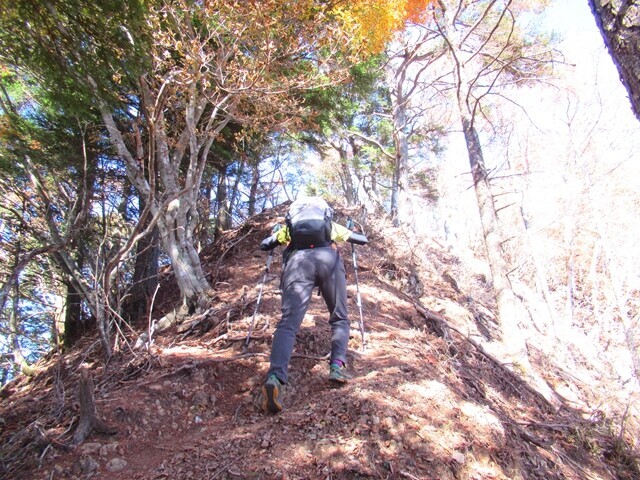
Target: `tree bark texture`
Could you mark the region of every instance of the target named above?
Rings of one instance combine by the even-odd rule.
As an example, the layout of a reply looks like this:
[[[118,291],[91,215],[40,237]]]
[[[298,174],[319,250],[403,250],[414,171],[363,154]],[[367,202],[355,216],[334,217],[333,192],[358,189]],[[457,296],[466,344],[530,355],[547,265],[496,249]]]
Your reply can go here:
[[[338,174],[342,189],[347,205],[352,206],[357,204],[357,194],[353,182],[350,166],[350,156],[353,157],[353,149],[352,144],[345,140],[344,145],[339,147],[338,148],[340,167]]]
[[[589,0],[590,6],[602,35],[605,44],[618,70],[620,78],[628,93],[634,114],[640,121],[640,0]]]
[[[147,235],[138,241],[136,249],[135,263],[130,297],[127,300],[123,308],[124,318],[132,323],[137,320],[145,313],[158,284],[159,252],[159,232],[157,226]],[[139,198],[141,208],[144,204],[144,198]]]
[[[29,364],[27,360],[23,355],[19,337],[20,327],[19,310],[19,281],[14,284],[12,299],[12,308],[9,315],[9,337],[15,370],[29,376],[35,373],[33,369]]]
[[[403,220],[410,221],[412,216],[409,192],[408,159],[408,140],[405,132],[406,124],[406,112],[408,97],[403,93],[407,62],[405,58],[400,66],[396,69],[391,68],[388,73],[389,81],[391,88],[393,132],[393,138],[395,149],[395,159],[392,179],[391,198],[391,215],[394,226],[399,226],[404,223]]]
[[[63,344],[66,349],[70,348],[81,338],[84,333],[82,313],[82,296],[76,287],[75,282],[66,282],[67,289],[64,316],[64,323]]]
[[[248,215],[249,217],[253,216],[256,212],[256,208],[257,194],[260,181],[259,167],[259,163],[257,161],[251,164],[251,181],[248,202]]]
[[[508,278],[509,269],[502,248],[502,236],[500,232],[498,217],[485,166],[480,141],[471,119],[461,111],[462,123],[480,216],[488,259],[499,313],[499,319],[503,337],[503,345],[508,348],[512,358],[526,358],[526,345],[519,325],[522,315],[522,310],[514,293]]]
[[[227,193],[227,167],[222,165],[219,169],[217,189],[216,190],[216,217],[215,238],[217,239],[221,232],[225,230],[230,222],[229,201]]]
[[[170,258],[174,274],[182,295],[184,305],[191,311],[199,305],[200,300],[204,300],[209,290],[209,285],[205,276],[196,246],[194,235],[195,225],[198,221],[195,202],[180,198],[172,201],[167,209],[166,214],[161,216],[158,222],[159,229],[162,233],[161,239],[163,248]]]

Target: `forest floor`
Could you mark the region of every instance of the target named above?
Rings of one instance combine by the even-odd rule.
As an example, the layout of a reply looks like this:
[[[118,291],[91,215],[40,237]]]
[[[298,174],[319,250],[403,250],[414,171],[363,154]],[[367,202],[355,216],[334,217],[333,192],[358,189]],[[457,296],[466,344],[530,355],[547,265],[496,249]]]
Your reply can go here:
[[[465,267],[438,246],[425,246],[435,268],[417,273],[409,263],[396,257],[381,234],[370,234],[371,245],[358,248],[359,279],[367,344],[362,348],[350,246],[339,247],[347,270],[352,331],[348,365],[353,380],[339,388],[328,382],[329,327],[323,299],[315,295],[297,339],[283,411],[278,416],[261,411],[260,388],[266,374],[272,333],[280,312],[278,282],[282,259],[278,251],[266,282],[251,344],[243,349],[265,268],[266,255],[257,248],[282,211],[273,210],[260,215],[201,254],[215,292],[208,311],[154,336],[150,348],[129,349],[147,325],[146,319],[118,339],[115,356],[105,367],[95,335],[89,334],[71,353],[52,355],[37,365],[39,373],[33,378],[19,377],[0,391],[0,478],[17,479],[302,479],[640,479],[637,456],[628,446],[630,442],[613,434],[605,418],[569,403],[552,405],[488,355],[477,349],[461,332],[475,330],[490,338],[496,328],[490,296],[480,283],[473,295],[462,291],[450,273]],[[97,414],[111,430],[110,434],[94,431],[82,444],[71,446],[80,411],[76,396],[81,366],[92,376]],[[154,319],[176,302],[177,289],[171,282],[164,282],[154,305]]]

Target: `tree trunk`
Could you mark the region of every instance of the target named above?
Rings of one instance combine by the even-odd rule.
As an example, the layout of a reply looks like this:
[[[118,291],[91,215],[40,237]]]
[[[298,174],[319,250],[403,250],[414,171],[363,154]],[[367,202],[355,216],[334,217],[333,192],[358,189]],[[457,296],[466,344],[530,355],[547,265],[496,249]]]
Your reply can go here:
[[[524,204],[520,205],[520,214],[525,234],[526,245],[530,253],[533,264],[534,274],[537,290],[541,296],[548,318],[548,322],[545,322],[545,327],[556,324],[555,318],[556,316],[553,306],[552,299],[547,278],[546,270],[536,250],[535,242],[532,236],[527,215]]]
[[[502,250],[502,237],[499,227],[499,222],[484,162],[481,145],[477,133],[469,116],[461,111],[461,118],[478,205],[488,259],[493,281],[493,286],[499,313],[499,319],[503,337],[502,342],[512,360],[521,362],[527,360],[526,346],[519,324],[523,319],[523,312],[513,291],[508,276],[508,266]]]
[[[159,240],[158,228],[154,228],[150,234],[139,241],[136,247],[136,257],[132,281],[131,294],[124,307],[123,317],[130,322],[136,322],[145,314],[158,284]]]
[[[256,211],[257,193],[260,180],[259,168],[259,164],[257,160],[251,167],[251,182],[249,194],[248,205],[248,217],[255,215]]]
[[[163,248],[170,258],[176,280],[180,288],[183,304],[189,313],[193,313],[197,309],[205,302],[210,292],[210,288],[204,274],[193,236],[194,228],[193,224],[198,221],[195,203],[190,201],[179,198],[171,202],[165,215],[162,215],[158,221],[159,230],[164,233],[161,239]]]
[[[197,205],[202,178],[211,147],[217,135],[228,124],[229,116],[223,116],[216,122],[209,122],[204,134],[196,127],[208,102],[206,98],[199,96],[195,83],[184,92],[185,102],[185,128],[175,141],[168,139],[168,130],[162,109],[155,111],[151,106],[156,105],[156,100],[144,80],[141,84],[144,106],[152,109],[144,113],[150,120],[146,125],[149,138],[144,138],[142,132],[134,131],[138,147],[133,155],[106,104],[101,105],[101,114],[109,132],[111,141],[126,164],[128,177],[140,195],[148,201],[152,216],[156,218],[162,246],[170,259],[177,283],[181,293],[183,306],[190,312],[205,304],[210,292],[210,288],[203,271],[196,247],[194,233],[199,220]],[[149,147],[145,153],[142,145]],[[223,106],[223,102],[215,108]]]
[[[65,306],[63,344],[66,350],[72,347],[82,336],[84,332],[82,317],[82,296],[75,286],[73,282],[66,282],[67,289]]]
[[[26,375],[33,375],[34,370],[28,363],[27,359],[24,357],[20,343],[20,332],[19,281],[16,281],[13,286],[12,303],[12,307],[9,316],[9,341],[11,348],[15,370]],[[18,256],[16,252],[16,257]]]
[[[396,197],[395,206],[395,213],[392,208],[392,216],[395,227],[403,224],[413,226],[413,208],[410,195],[408,167],[408,141],[407,136],[404,132],[405,115],[404,108],[399,106],[398,108],[394,108],[394,114],[393,118],[394,128],[394,142],[396,149],[396,159],[393,180],[393,191]]]
[[[224,226],[224,229],[231,229],[233,225],[233,216],[239,202],[239,185],[242,177],[244,173],[245,166],[245,162],[241,160],[239,164],[234,183],[228,203],[229,207],[229,213],[227,218],[227,222]]]
[[[203,182],[204,193],[203,197],[198,200],[200,224],[198,226],[198,232],[197,236],[198,240],[198,250],[201,251],[203,247],[209,243],[210,237],[209,238],[210,231],[209,224],[211,217],[211,210],[212,194],[214,187],[213,175],[207,175],[205,180]]]
[[[219,168],[218,183],[216,193],[216,213],[217,211],[216,220],[215,237],[218,238],[219,234],[224,230],[229,221],[229,216],[228,199],[226,186],[227,172],[227,167],[225,166]]]
[[[397,70],[390,68],[388,73],[392,105],[393,138],[395,149],[395,159],[391,192],[391,215],[394,226],[409,225],[413,225],[413,215],[409,187],[409,179],[408,138],[406,133],[408,97],[404,92],[404,83],[406,78],[408,62],[406,56],[401,56],[402,62]]]
[[[607,48],[618,70],[622,82],[627,90],[634,114],[640,121],[640,0],[613,1],[607,0],[589,0],[590,6]]]
[[[95,302],[97,307],[96,312],[96,321],[99,339],[102,350],[103,357],[106,363],[110,359],[113,354],[113,349],[111,343],[111,328],[110,315],[108,315],[107,305],[105,300],[103,297],[103,291],[99,289],[96,289],[95,294]]]
[[[349,150],[345,147],[339,147],[340,167],[339,177],[341,181],[344,197],[348,206],[355,206],[357,203],[357,194],[354,187],[349,158],[350,157]],[[355,155],[354,146],[354,142],[348,142],[351,149],[351,156]]]

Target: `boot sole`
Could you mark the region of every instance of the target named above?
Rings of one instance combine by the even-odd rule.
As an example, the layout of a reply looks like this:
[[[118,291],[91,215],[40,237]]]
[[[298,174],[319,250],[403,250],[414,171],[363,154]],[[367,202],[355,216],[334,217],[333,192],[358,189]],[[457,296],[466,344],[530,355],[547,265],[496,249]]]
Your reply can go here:
[[[262,386],[264,402],[263,403],[263,409],[272,413],[279,413],[282,409],[282,405],[278,402],[278,398],[279,392],[278,387],[272,384],[268,384]]]
[[[349,379],[350,378],[343,378],[329,377],[329,381],[335,383],[340,384],[344,384],[348,383]]]

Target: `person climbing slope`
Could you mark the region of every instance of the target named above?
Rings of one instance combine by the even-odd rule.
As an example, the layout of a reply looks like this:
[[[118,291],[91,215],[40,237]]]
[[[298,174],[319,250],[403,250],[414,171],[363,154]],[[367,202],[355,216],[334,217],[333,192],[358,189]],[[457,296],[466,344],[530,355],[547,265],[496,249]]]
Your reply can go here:
[[[319,197],[307,197],[293,201],[286,217],[286,225],[261,242],[261,249],[267,251],[288,243],[283,255],[284,265],[281,279],[282,301],[282,316],[276,327],[271,348],[270,365],[262,391],[264,409],[276,414],[282,410],[282,391],[288,379],[287,373],[297,333],[308,308],[314,287],[318,286],[328,308],[331,331],[331,346],[329,380],[341,384],[349,380],[346,368],[350,324],[347,311],[347,296],[345,268],[334,242],[345,241],[360,245],[368,244],[368,238],[332,221],[333,212],[325,200]]]

